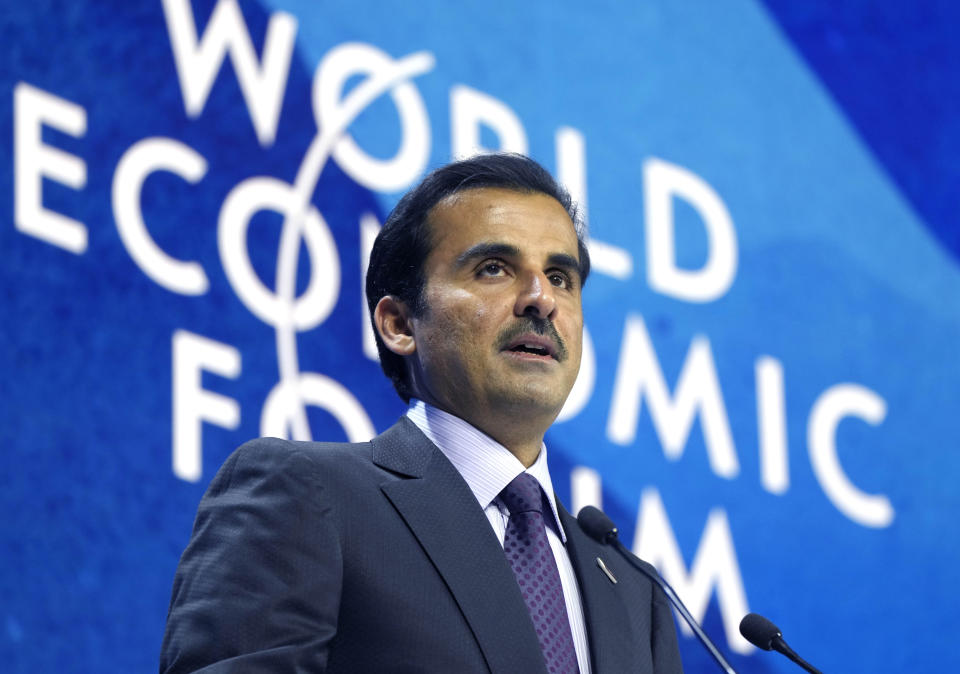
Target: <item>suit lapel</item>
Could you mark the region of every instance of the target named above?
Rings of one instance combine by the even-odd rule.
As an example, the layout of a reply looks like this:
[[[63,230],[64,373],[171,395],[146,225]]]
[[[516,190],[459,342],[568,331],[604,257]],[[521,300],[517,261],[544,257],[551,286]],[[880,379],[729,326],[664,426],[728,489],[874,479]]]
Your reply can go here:
[[[512,571],[489,523],[472,492],[457,471],[434,445],[408,420],[403,420],[373,442],[374,461],[383,467],[412,478],[385,482],[381,489],[403,518],[448,586],[480,646],[491,672],[505,674],[517,672],[546,672],[534,629]]]
[[[619,585],[613,583],[602,570],[596,561],[599,556],[610,567],[610,558],[617,553],[609,546],[602,546],[584,533],[575,519],[558,503],[559,514],[567,539],[567,549],[580,585],[581,597],[591,653],[592,669],[594,673],[640,671],[640,666],[634,658],[635,646],[631,641],[635,638],[631,629],[630,620]]]

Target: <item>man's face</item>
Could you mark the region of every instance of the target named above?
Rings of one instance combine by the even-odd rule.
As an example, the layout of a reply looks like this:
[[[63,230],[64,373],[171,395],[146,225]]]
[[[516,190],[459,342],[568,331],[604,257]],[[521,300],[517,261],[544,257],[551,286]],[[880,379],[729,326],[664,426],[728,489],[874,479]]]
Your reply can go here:
[[[480,188],[459,192],[438,203],[429,214],[432,249],[424,265],[426,311],[410,321],[416,347],[410,362],[418,395],[497,437],[489,426],[505,418],[530,415],[530,423],[553,422],[573,385],[580,365],[583,321],[577,235],[566,211],[556,199],[540,193],[522,193],[504,189]]]

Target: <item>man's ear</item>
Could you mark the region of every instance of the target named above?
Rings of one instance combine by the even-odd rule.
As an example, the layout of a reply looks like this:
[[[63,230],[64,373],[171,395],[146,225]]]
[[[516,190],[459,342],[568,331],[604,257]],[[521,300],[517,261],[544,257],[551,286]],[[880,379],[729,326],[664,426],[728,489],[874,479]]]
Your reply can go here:
[[[410,322],[409,310],[405,303],[393,296],[388,295],[381,298],[374,309],[373,318],[377,330],[387,349],[400,356],[410,356],[416,351],[415,339]]]

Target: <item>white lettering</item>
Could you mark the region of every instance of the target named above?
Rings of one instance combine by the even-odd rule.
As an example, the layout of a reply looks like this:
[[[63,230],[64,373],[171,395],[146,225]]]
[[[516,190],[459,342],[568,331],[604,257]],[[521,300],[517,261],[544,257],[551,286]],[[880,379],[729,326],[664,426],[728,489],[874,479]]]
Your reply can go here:
[[[582,336],[582,356],[578,376],[570,393],[556,420],[558,422],[566,421],[578,415],[589,401],[594,389],[596,374],[596,356],[594,346],[588,328],[584,326]]]
[[[633,547],[634,553],[657,567],[667,582],[673,587],[695,619],[701,623],[715,586],[728,646],[737,653],[748,654],[754,649],[739,633],[739,621],[749,612],[746,595],[726,513],[720,507],[710,511],[689,575],[686,569],[681,552],[658,491],[651,488],[643,491]],[[678,620],[684,633],[689,636],[693,633],[684,622]]]
[[[225,273],[237,294],[252,313],[269,325],[278,326],[286,325],[289,310],[280,297],[269,290],[257,276],[248,255],[246,240],[247,229],[253,214],[261,210],[272,210],[281,214],[293,201],[291,185],[276,179],[267,177],[254,177],[241,182],[228,194],[221,208],[218,226],[218,246]],[[292,317],[297,330],[308,330],[322,323],[334,307],[340,289],[340,267],[334,238],[318,210],[311,206],[302,220],[302,232],[311,259],[311,276],[305,293],[295,300]]]
[[[576,466],[571,472],[571,493],[572,513],[577,514],[583,507],[592,506],[602,509],[602,488],[601,477],[598,471],[582,466]]]
[[[302,403],[314,405],[330,413],[343,428],[350,442],[366,442],[377,434],[372,423],[361,404],[347,389],[333,379],[317,373],[302,373],[296,383],[297,391],[280,381],[270,392],[264,404],[261,415],[260,428],[261,435],[286,438],[290,437],[291,421],[294,410]]]
[[[390,96],[397,110],[401,124],[401,143],[396,155],[388,161],[372,158],[362,150],[345,129],[333,147],[333,156],[346,173],[363,186],[383,192],[397,191],[406,187],[423,172],[429,158],[430,142],[429,119],[424,102],[417,89],[411,82],[401,81],[390,88]],[[323,130],[326,124],[336,128],[341,124],[345,113],[359,114],[360,110],[348,111],[348,106],[341,103],[344,86],[349,78],[361,73],[373,76],[390,76],[396,66],[403,66],[405,62],[396,62],[385,53],[373,46],[361,43],[347,43],[332,50],[324,57],[314,77],[312,94],[314,111],[318,127]],[[432,68],[432,56],[425,65]]]
[[[513,152],[526,155],[529,150],[525,131],[518,117],[506,104],[482,92],[463,85],[456,85],[451,88],[451,150],[454,159],[463,159],[483,152],[496,151]],[[499,140],[499,146],[491,148],[483,147],[481,143],[481,124],[495,132]]]
[[[370,213],[365,213],[360,220],[361,296],[362,305],[361,310],[361,317],[362,347],[364,355],[371,360],[379,361],[378,351],[368,308],[365,281],[368,269],[370,254],[375,240],[381,228],[377,217]]]
[[[768,491],[775,494],[784,494],[789,486],[789,474],[783,365],[777,360],[769,356],[761,356],[755,363],[756,397],[761,476],[762,486]]]
[[[579,215],[584,223],[588,222],[587,175],[586,174],[586,143],[583,134],[578,130],[572,127],[560,127],[555,134],[555,150],[557,166],[557,180],[566,188],[577,207]]]
[[[880,424],[886,416],[886,401],[871,390],[856,384],[845,383],[835,385],[823,392],[816,400],[811,411],[807,429],[807,439],[813,470],[827,497],[841,512],[852,520],[866,527],[879,528],[890,526],[894,517],[893,508],[887,496],[865,494],[854,485],[844,471],[837,456],[836,431],[840,421],[846,417],[854,416],[874,425]]]
[[[258,62],[252,40],[236,0],[219,0],[210,18],[202,39],[198,37],[192,9],[189,0],[162,0],[163,7],[187,116],[195,118],[201,114],[225,56],[228,52],[260,145],[267,147],[274,142],[297,29],[296,19],[286,12],[274,12],[270,17],[264,41],[262,64]]]
[[[131,257],[149,278],[169,290],[186,295],[201,295],[208,291],[209,281],[201,265],[196,262],[184,262],[168,256],[150,236],[143,218],[141,207],[141,195],[143,184],[148,175],[159,170],[171,171],[194,185],[207,173],[207,163],[203,156],[184,144],[170,138],[147,138],[136,143],[127,150],[118,162],[112,186],[112,206],[120,238]]]
[[[172,381],[173,395],[173,474],[184,481],[197,482],[202,474],[202,421],[212,423],[227,429],[236,429],[240,421],[240,409],[237,401],[229,397],[203,389],[201,382],[203,370],[234,380],[241,372],[241,355],[234,347],[183,330],[178,330],[173,334],[172,347],[173,371]]]
[[[588,210],[586,164],[586,147],[585,140],[581,132],[571,127],[560,127],[555,136],[555,151],[557,159],[557,171],[558,181],[566,187],[575,203],[584,225],[588,223]],[[628,280],[633,272],[633,261],[631,256],[626,250],[597,240],[591,237],[587,242],[593,271],[621,280]]]
[[[739,465],[709,342],[705,337],[698,336],[693,339],[677,383],[675,394],[672,399],[641,315],[629,314],[626,321],[607,431],[608,438],[615,443],[628,446],[635,438],[642,396],[646,394],[652,420],[667,458],[677,460],[681,457],[695,417],[699,410],[710,465],[716,475],[731,479],[739,473]]]
[[[644,189],[647,271],[649,286],[660,293],[690,302],[708,302],[719,298],[727,292],[735,277],[738,257],[736,236],[732,218],[720,197],[702,178],[681,167],[653,158],[644,162]],[[701,269],[690,271],[676,266],[673,202],[674,197],[683,198],[698,211],[706,228],[708,247],[707,261]]]
[[[23,82],[19,82],[14,88],[14,222],[18,230],[76,254],[85,253],[88,241],[88,232],[83,223],[59,213],[44,208],[42,201],[42,178],[53,180],[77,190],[86,186],[86,163],[80,158],[42,142],[42,126],[46,125],[78,138],[86,134],[86,112],[81,106],[48,93]]]
[[[590,238],[588,242],[588,248],[591,262],[592,270],[622,281],[629,280],[633,273],[633,259],[629,252],[619,247]]]

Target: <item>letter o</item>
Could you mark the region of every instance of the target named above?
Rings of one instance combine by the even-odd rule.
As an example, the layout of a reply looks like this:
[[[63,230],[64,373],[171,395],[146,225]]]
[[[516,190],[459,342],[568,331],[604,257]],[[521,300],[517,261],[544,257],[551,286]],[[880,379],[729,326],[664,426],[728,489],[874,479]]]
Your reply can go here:
[[[289,437],[291,409],[296,405],[307,404],[316,406],[330,413],[343,428],[350,442],[362,442],[370,440],[376,433],[373,425],[361,404],[343,385],[329,377],[320,374],[307,372],[302,374],[293,384],[286,384],[282,381],[275,385],[269,394],[264,404],[261,415],[260,436]]]
[[[335,145],[332,153],[339,165],[355,180],[366,187],[384,192],[398,191],[408,186],[424,169],[429,157],[430,131],[426,108],[416,87],[409,82],[402,82],[393,86],[389,92],[400,118],[402,135],[400,147],[392,160],[382,160],[371,157],[361,149],[346,130]],[[330,51],[319,66],[313,83],[312,96],[315,117],[319,129],[324,130],[324,119],[333,124],[341,113],[343,86],[350,77],[359,74],[373,75],[390,64],[392,60],[387,54],[373,46],[362,43],[347,43]]]
[[[295,201],[292,186],[277,179],[266,177],[254,177],[241,182],[228,194],[221,208],[218,225],[218,246],[221,259],[227,277],[240,299],[254,315],[268,324],[277,327],[286,323],[291,313],[294,326],[301,331],[310,329],[322,323],[331,312],[338,298],[340,283],[340,270],[335,241],[319,211],[313,205],[306,211],[302,224],[302,232],[311,262],[310,280],[304,294],[294,300],[291,312],[285,307],[283,300],[261,282],[250,261],[246,241],[247,230],[253,214],[261,210],[271,210],[283,214],[287,205]]]

